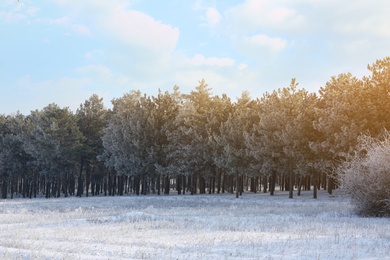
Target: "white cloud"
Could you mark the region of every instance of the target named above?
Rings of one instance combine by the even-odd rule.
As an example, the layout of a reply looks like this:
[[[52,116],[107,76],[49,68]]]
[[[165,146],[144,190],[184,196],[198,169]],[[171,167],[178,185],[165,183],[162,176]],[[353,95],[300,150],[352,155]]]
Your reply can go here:
[[[114,36],[128,44],[135,45],[141,47],[146,47],[149,49],[157,51],[171,51],[175,49],[179,34],[179,30],[171,26],[155,20],[154,18],[142,12],[134,10],[127,10],[118,8],[115,12],[108,16],[107,20],[103,21],[103,26]]]
[[[99,49],[96,49],[89,51],[84,54],[84,57],[87,59],[93,59],[101,57],[105,52],[103,50]]]
[[[229,9],[225,12],[226,19],[231,29],[238,30],[242,32],[255,31],[261,28],[283,30],[301,27],[304,21],[304,16],[300,15],[295,9],[283,5],[282,1],[264,0],[246,0],[245,2]]]
[[[244,63],[240,63],[238,68],[239,68],[240,71],[242,71],[248,68],[248,65]]]
[[[244,48],[257,49],[261,48],[265,48],[275,52],[280,51],[286,47],[287,45],[287,41],[280,38],[273,38],[268,36],[264,34],[257,34],[259,35],[254,35],[249,37],[245,37],[244,36],[243,43]]]
[[[87,0],[83,1],[61,0],[56,1],[63,6],[73,10],[73,15],[72,19],[79,20],[84,20],[89,22],[89,27],[93,27],[97,33],[101,33],[112,40],[116,40],[126,45],[151,51],[163,53],[171,52],[175,49],[179,36],[179,29],[155,19],[146,13],[132,9],[128,5],[128,1],[119,0],[105,1],[101,1]]]
[[[111,77],[112,75],[111,71],[107,66],[96,64],[92,64],[90,65],[89,65],[81,67],[75,69],[76,71],[76,72],[84,74],[96,74],[100,76],[101,77]]]
[[[216,26],[221,22],[222,18],[221,14],[219,12],[216,8],[212,7],[208,7],[206,11],[206,20],[207,24],[211,27],[215,27]]]
[[[103,87],[116,88],[121,88],[125,86],[129,86],[131,82],[130,78],[120,74],[115,74],[110,68],[105,65],[99,64],[92,64],[76,68],[75,71],[80,74],[84,77],[90,78],[94,80],[96,85],[97,84]]]
[[[301,32],[318,33],[325,35],[329,33],[339,34],[338,36],[343,37],[368,35],[380,37],[390,37],[390,16],[388,15],[390,8],[390,2],[387,0],[374,0],[370,1],[362,0],[355,0],[352,5],[350,0],[306,0],[286,1],[280,0],[274,2],[279,2],[289,6],[289,9],[295,10],[299,10],[299,16],[304,17],[304,27],[300,26]]]
[[[0,4],[0,21],[2,20],[7,23],[12,23],[27,19],[32,17],[39,12],[40,9],[37,7],[23,2],[13,1],[2,1]]]
[[[215,57],[207,58],[200,54],[196,54],[193,58],[190,59],[189,64],[195,66],[218,66],[222,67],[227,66],[233,66],[235,63],[234,59],[228,58],[219,58]]]
[[[63,17],[55,19],[51,19],[50,22],[53,24],[58,25],[71,30],[81,35],[90,35],[90,30],[87,26],[80,24],[76,24],[72,23],[70,18],[66,16]]]
[[[25,19],[26,17],[25,15],[21,13],[9,12],[4,11],[0,11],[0,19],[3,20],[8,23],[14,22]]]

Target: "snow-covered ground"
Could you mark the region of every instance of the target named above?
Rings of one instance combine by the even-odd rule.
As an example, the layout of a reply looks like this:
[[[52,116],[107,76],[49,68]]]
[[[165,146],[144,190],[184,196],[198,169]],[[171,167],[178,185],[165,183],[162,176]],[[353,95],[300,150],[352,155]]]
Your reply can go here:
[[[319,192],[319,200],[313,200],[311,192],[303,192],[302,196],[290,200],[285,192],[278,192],[273,198],[267,194],[254,194],[246,193],[237,200],[233,194],[205,195],[134,196],[45,199],[24,199],[0,200],[0,259],[241,259],[390,259],[390,219],[382,218],[361,218],[354,215],[348,202],[340,196]]]

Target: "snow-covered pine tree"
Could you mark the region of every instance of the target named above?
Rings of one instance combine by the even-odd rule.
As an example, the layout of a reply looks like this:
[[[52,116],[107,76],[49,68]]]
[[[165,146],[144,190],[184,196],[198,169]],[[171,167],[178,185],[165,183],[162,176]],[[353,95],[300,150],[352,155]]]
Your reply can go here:
[[[23,143],[23,148],[29,155],[33,157],[33,162],[39,173],[45,183],[45,193],[46,197],[59,197],[63,189],[68,190],[68,182],[62,183],[64,174],[74,174],[79,164],[79,159],[81,155],[83,136],[76,124],[76,116],[67,108],[61,108],[57,105],[53,103],[45,107],[41,111],[36,110],[31,112],[29,119],[32,123],[33,127],[31,134],[27,136]]]
[[[155,162],[150,156],[149,150],[153,147],[154,130],[151,126],[150,121],[151,114],[154,108],[154,105],[150,97],[142,95],[140,91],[133,91],[126,94],[121,98],[113,99],[113,113],[111,114],[108,126],[104,131],[103,141],[104,151],[98,158],[103,161],[105,165],[115,171],[109,179],[109,194],[113,195],[116,187],[110,187],[116,182],[111,180],[119,176],[126,176],[132,178],[133,189],[137,195],[140,193],[140,186],[142,183],[142,188],[146,190],[146,180],[149,169],[153,168]]]
[[[149,155],[154,161],[154,167],[149,174],[152,179],[157,181],[156,182],[157,193],[160,194],[161,185],[160,182],[163,181],[164,185],[164,193],[169,195],[170,187],[170,178],[176,177],[177,189],[179,194],[181,194],[182,186],[182,176],[179,172],[175,172],[172,166],[174,164],[175,158],[169,155],[170,152],[169,147],[169,141],[168,136],[176,130],[175,120],[179,112],[179,108],[181,103],[181,95],[178,87],[174,85],[173,93],[159,91],[158,96],[151,98],[153,99],[154,107],[149,121],[150,127],[154,129],[155,134],[153,140],[152,148],[148,150]],[[152,189],[155,189],[154,185]]]
[[[243,92],[242,95],[233,106],[233,111],[229,115],[227,121],[223,122],[220,127],[219,134],[215,134],[214,138],[219,146],[222,147],[222,153],[214,156],[214,160],[219,167],[223,168],[228,175],[235,177],[236,198],[242,193],[242,181],[244,177],[251,175],[252,171],[250,159],[246,152],[245,133],[251,130],[253,125],[258,118],[256,115],[255,106],[255,101],[252,100],[248,92]]]
[[[31,197],[35,195],[34,190],[36,190],[36,183],[34,177],[34,171],[29,165],[31,162],[31,157],[23,150],[23,144],[24,136],[28,135],[28,126],[26,117],[18,112],[15,114],[7,116],[0,115],[0,173],[2,185],[1,186],[1,196],[3,199],[7,198],[9,192],[11,195],[11,199],[16,192],[13,188],[18,186],[13,184],[17,181],[23,184],[19,192],[24,197]]]
[[[179,108],[177,116],[174,122],[175,126],[173,131],[167,132],[169,156],[172,162],[170,171],[187,176],[191,194],[196,194],[199,187],[200,192],[204,194],[206,184],[205,176],[214,171],[212,157],[213,155],[212,146],[209,142],[209,135],[207,127],[208,117],[208,110],[210,109],[211,99],[210,89],[203,79],[193,92],[183,96],[183,101]]]
[[[332,77],[331,80],[326,83],[325,87],[321,87],[319,93],[319,103],[315,110],[316,114],[316,119],[314,122],[314,127],[320,134],[322,138],[316,141],[311,143],[311,147],[322,161],[317,164],[318,170],[326,174],[328,181],[328,190],[330,194],[336,177],[334,171],[340,163],[344,162],[349,152],[353,150],[357,143],[357,137],[362,133],[370,129],[367,109],[368,105],[366,96],[368,93],[364,87],[362,81],[349,74],[341,74],[336,77]]]
[[[104,133],[103,131],[107,124],[109,112],[104,106],[102,97],[100,99],[98,95],[94,94],[79,107],[76,112],[77,124],[84,137],[83,143],[82,156],[81,154],[82,167],[85,168],[85,182],[86,197],[89,193],[89,187],[91,183],[91,189],[92,195],[98,194],[104,178],[105,172],[101,162],[97,160],[97,156],[103,153],[103,149],[102,138]],[[83,179],[82,173],[80,174],[79,179]],[[80,185],[83,185],[82,181],[78,181]],[[66,192],[65,196],[67,196]]]

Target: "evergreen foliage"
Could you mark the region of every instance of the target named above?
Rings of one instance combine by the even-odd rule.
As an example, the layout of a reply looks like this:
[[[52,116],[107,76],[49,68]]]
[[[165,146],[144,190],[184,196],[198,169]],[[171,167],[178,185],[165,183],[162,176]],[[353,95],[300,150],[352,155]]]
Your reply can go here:
[[[50,197],[66,196],[111,195],[160,193],[169,194],[170,190],[175,190],[180,194],[235,192],[237,197],[245,190],[256,192],[261,189],[273,195],[277,186],[281,190],[289,190],[292,199],[294,190],[312,189],[314,199],[318,188],[331,190],[337,186],[337,168],[351,162],[351,157],[356,149],[360,149],[359,136],[369,133],[374,139],[390,127],[390,57],[368,66],[372,75],[359,79],[348,73],[332,77],[319,91],[318,95],[299,88],[296,80],[292,79],[290,86],[266,93],[260,98],[252,99],[246,91],[233,103],[227,95],[213,96],[211,88],[202,79],[196,88],[188,94],[182,94],[176,85],[171,93],[159,91],[157,96],[148,96],[138,91],[132,91],[112,101],[113,107],[110,111],[104,107],[102,98],[94,94],[80,106],[75,113],[66,108],[51,104],[26,116],[19,114],[0,116],[0,186],[2,199],[16,195],[30,198],[39,195]],[[354,157],[354,163],[363,163]],[[378,188],[372,187],[373,193]]]

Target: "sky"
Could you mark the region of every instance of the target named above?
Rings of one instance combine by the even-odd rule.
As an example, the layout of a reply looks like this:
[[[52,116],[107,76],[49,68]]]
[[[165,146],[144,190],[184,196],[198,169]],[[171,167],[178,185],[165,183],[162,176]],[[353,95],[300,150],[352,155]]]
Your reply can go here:
[[[221,0],[112,0],[108,1],[88,0],[0,0],[0,114],[10,114],[18,111],[27,115],[33,110],[39,110],[52,103],[75,110],[94,93],[103,98],[106,107],[110,108],[112,99],[121,97],[132,90],[138,90],[148,95],[157,95],[158,90],[171,92],[174,85],[179,86],[182,93],[191,93],[203,78],[212,90],[213,95],[227,94],[234,102],[245,91],[249,92],[252,98],[260,97],[266,92],[289,86],[292,78],[296,78],[300,88],[315,92],[335,75],[349,72],[358,77],[369,76],[367,65],[390,55],[390,0]]]

